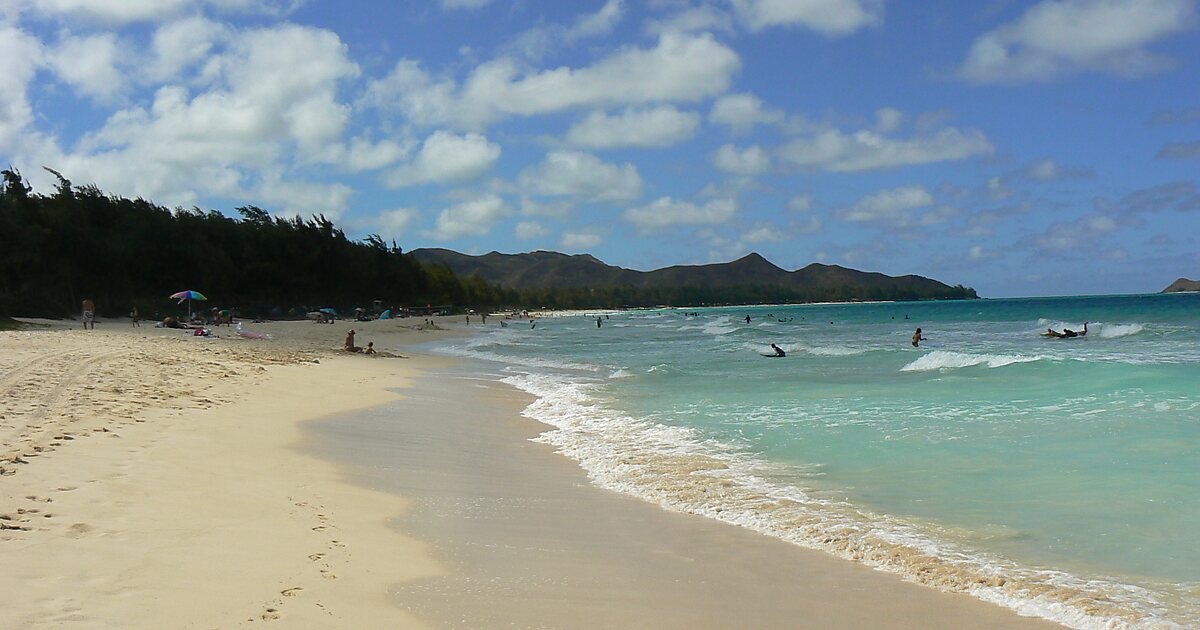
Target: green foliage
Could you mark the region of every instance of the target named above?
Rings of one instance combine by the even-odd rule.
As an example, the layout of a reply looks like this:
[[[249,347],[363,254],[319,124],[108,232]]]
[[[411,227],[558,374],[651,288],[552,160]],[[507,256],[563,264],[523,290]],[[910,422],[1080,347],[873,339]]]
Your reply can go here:
[[[182,309],[165,297],[179,290],[196,289],[211,298],[202,307],[238,308],[246,315],[284,316],[328,306],[344,310],[380,301],[386,306],[455,305],[460,308],[487,308],[515,302],[516,297],[476,278],[461,279],[446,268],[425,267],[393,243],[387,244],[376,234],[359,243],[352,241],[326,217],[278,218],[254,206],[238,208],[241,220],[198,208],[170,210],[145,200],[107,196],[94,186],[73,187],[63,175],[51,170],[60,182],[53,196],[33,194],[14,168],[3,171],[5,185],[0,194],[0,315],[57,316],[78,312],[82,299],[92,297],[101,316],[124,316],[135,305],[144,317],[177,313]]]
[[[108,196],[94,186],[76,186],[55,170],[58,185],[54,195],[34,195],[16,169],[1,170],[5,184],[0,191],[0,316],[58,316],[78,312],[82,299],[92,297],[101,316],[125,316],[134,305],[145,318],[183,312],[165,296],[185,288],[201,291],[211,299],[200,307],[238,308],[245,316],[287,317],[328,306],[344,310],[380,301],[386,306],[452,305],[457,308],[575,308],[716,305],[836,301],[976,298],[974,289],[933,282],[875,285],[852,281],[768,283],[758,260],[731,281],[720,284],[684,277],[654,285],[621,284],[623,279],[597,277],[597,268],[627,274],[589,257],[571,257],[545,252],[524,256],[542,260],[568,259],[569,265],[540,267],[537,277],[575,279],[576,285],[515,290],[499,288],[467,269],[459,276],[445,263],[423,263],[375,234],[360,242],[352,241],[325,216],[281,218],[253,206],[237,208],[239,220],[211,210],[166,208],[146,200]],[[501,262],[513,257],[495,254]]]

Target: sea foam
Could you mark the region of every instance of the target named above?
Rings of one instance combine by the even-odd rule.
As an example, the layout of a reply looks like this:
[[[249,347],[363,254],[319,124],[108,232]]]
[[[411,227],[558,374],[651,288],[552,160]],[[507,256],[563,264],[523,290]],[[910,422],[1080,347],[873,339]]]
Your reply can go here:
[[[1038,361],[1047,358],[1040,355],[1033,356],[1004,354],[972,354],[949,351],[935,350],[913,361],[901,368],[901,371],[923,371],[953,369],[984,365],[990,368],[996,368],[1014,364]]]

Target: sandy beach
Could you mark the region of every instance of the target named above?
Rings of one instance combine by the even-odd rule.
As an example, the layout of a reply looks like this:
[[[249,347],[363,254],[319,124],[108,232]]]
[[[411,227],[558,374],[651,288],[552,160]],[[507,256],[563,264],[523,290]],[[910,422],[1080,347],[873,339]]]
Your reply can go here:
[[[530,440],[545,428],[519,415],[528,397],[492,380],[475,378],[449,360],[412,352],[410,346],[463,332],[457,317],[435,330],[418,330],[421,319],[323,325],[301,322],[245,325],[273,339],[243,340],[224,327],[217,339],[187,337],[184,332],[103,321],[95,332],[54,322],[0,334],[0,552],[6,560],[0,575],[0,628],[235,628],[272,624],[287,628],[617,627],[1006,628],[1055,627],[961,595],[946,594],[861,566],[704,518],[667,512],[647,503],[593,487],[575,463]],[[350,327],[359,331],[357,340],[405,358],[370,358],[337,350]]]

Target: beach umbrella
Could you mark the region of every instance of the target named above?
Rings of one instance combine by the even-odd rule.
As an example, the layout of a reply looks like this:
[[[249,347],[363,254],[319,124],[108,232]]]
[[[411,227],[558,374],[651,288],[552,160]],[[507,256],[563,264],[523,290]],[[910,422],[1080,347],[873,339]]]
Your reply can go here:
[[[191,319],[191,300],[206,301],[208,298],[198,291],[190,290],[184,290],[170,295],[169,298],[176,299],[181,303],[185,300],[188,300],[188,319]]]

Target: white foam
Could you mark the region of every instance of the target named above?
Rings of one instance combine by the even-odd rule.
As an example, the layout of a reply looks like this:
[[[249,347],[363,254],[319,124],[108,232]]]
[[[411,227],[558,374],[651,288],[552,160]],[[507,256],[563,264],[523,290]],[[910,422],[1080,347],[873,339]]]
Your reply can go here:
[[[1110,324],[1098,323],[1094,325],[1099,337],[1106,338],[1116,338],[1134,335],[1139,333],[1146,329],[1144,325],[1139,323],[1125,324]]]
[[[697,514],[744,527],[806,547],[818,549],[947,590],[963,592],[1007,607],[1025,615],[1047,618],[1073,628],[1095,630],[1119,628],[1181,628],[1155,613],[1154,596],[1135,587],[1097,580],[1082,580],[1061,572],[1024,569],[1007,560],[978,553],[929,537],[921,528],[837,502],[821,499],[801,488],[766,480],[778,477],[766,463],[726,445],[705,439],[692,428],[662,425],[605,408],[593,396],[599,384],[572,381],[549,375],[524,373],[503,380],[538,397],[523,413],[555,428],[534,439],[579,462],[593,482],[603,488],[634,495],[670,510]],[[1148,608],[1137,603],[1151,601]]]
[[[972,354],[949,351],[935,350],[913,361],[901,368],[901,371],[926,371],[963,368],[981,365],[985,365],[990,368],[996,368],[1019,363],[1033,362],[1048,358],[1040,355],[980,354]]]

